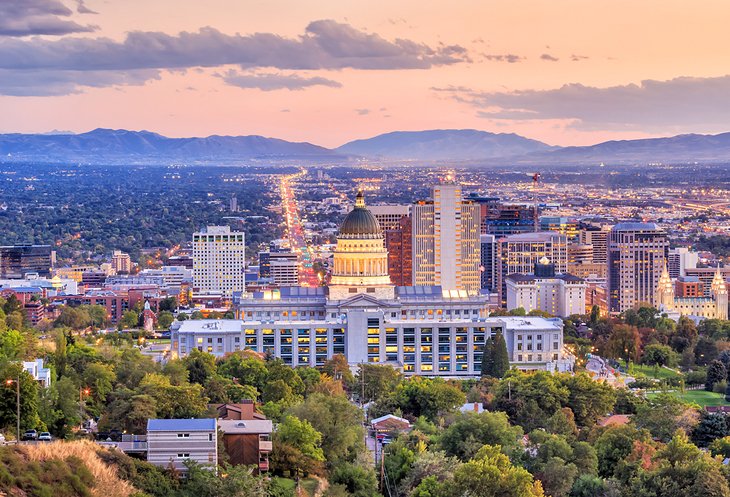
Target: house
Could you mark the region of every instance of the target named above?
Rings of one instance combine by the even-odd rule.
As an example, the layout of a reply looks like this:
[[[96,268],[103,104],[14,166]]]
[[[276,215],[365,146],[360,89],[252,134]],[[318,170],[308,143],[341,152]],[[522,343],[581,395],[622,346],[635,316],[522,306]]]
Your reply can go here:
[[[187,472],[186,461],[192,461],[207,469],[216,470],[218,458],[217,443],[217,420],[212,419],[149,419],[147,425],[147,460],[154,465],[167,468],[171,466],[176,470],[183,473]]]
[[[269,456],[273,447],[271,439],[273,428],[271,420],[266,419],[263,415],[255,412],[254,402],[250,400],[245,400],[240,403],[211,405],[218,414],[218,425],[223,435],[223,442],[231,464],[238,465],[255,465],[258,472],[269,470]]]
[[[480,414],[484,412],[484,408],[482,403],[478,402],[472,402],[470,403],[466,403],[462,405],[459,409],[461,413],[467,413],[471,412],[473,413]]]
[[[272,421],[267,419],[248,419],[244,420],[219,420],[218,425],[222,432],[225,449],[229,457],[229,462],[234,465],[255,465],[258,472],[269,471],[269,456],[273,447],[271,436],[273,429]]]
[[[23,369],[29,373],[34,379],[40,383],[43,388],[47,388],[50,387],[51,381],[51,369],[44,367],[44,359],[37,359],[33,361],[23,361]]]
[[[390,414],[371,420],[371,428],[378,434],[393,434],[402,431],[406,431],[410,430],[411,426],[410,422],[406,419],[391,414]]]

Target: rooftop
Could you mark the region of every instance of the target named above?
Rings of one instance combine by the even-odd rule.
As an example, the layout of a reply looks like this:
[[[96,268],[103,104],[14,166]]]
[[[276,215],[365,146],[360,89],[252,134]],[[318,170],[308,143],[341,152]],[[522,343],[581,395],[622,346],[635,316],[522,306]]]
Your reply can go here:
[[[273,425],[271,420],[253,419],[255,420],[219,420],[218,424],[221,430],[225,434],[270,434],[273,430]]]
[[[216,419],[210,418],[206,418],[204,419],[149,419],[147,425],[147,431],[216,431]]]
[[[242,332],[242,321],[233,319],[204,319],[202,320],[186,320],[181,322],[178,330],[182,332],[190,332],[192,331],[200,333],[209,332]]]
[[[615,225],[612,229],[614,231],[649,231],[660,230],[657,224],[653,223],[631,222],[623,222]]]

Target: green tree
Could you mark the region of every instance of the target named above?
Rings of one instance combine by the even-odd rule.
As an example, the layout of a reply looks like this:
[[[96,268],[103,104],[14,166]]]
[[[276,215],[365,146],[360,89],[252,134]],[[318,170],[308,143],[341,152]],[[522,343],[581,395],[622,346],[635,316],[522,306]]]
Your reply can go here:
[[[389,365],[366,364],[362,364],[358,375],[356,379],[356,384],[361,385],[365,396],[365,402],[377,401],[393,391],[401,380],[401,375],[396,369]]]
[[[712,391],[715,384],[725,381],[727,379],[728,375],[724,365],[721,361],[717,360],[713,360],[710,364],[707,370],[707,377],[705,385],[705,391]]]
[[[635,326],[619,324],[614,326],[607,344],[607,351],[615,358],[620,358],[624,360],[628,366],[629,360],[637,361],[640,354],[641,343],[638,330]]]
[[[686,433],[690,433],[698,423],[699,417],[698,411],[690,405],[683,402],[673,394],[663,393],[654,397],[639,407],[633,419],[637,427],[646,429],[656,438],[665,442],[671,439],[677,430],[681,430]]]
[[[119,322],[119,329],[128,329],[137,328],[139,324],[139,314],[133,310],[128,310],[123,312],[121,320]]]
[[[324,453],[321,447],[322,436],[308,421],[300,419],[292,415],[286,415],[278,425],[274,437],[274,443],[278,450],[272,456],[272,464],[277,471],[291,471],[296,474],[302,473],[318,472],[320,465],[325,460]],[[282,445],[288,446],[279,454],[276,453]]]
[[[485,344],[482,362],[481,374],[497,378],[502,378],[509,369],[509,359],[505,340],[500,331],[497,331],[494,337],[489,337]]]
[[[174,321],[174,317],[172,313],[168,311],[161,311],[158,316],[158,328],[165,330],[169,328]]]
[[[566,374],[560,375],[559,379],[568,390],[569,394],[565,404],[574,414],[576,423],[580,426],[593,426],[599,418],[609,413],[613,410],[616,400],[616,390],[605,383],[592,380],[587,374],[581,373],[574,375]]]
[[[197,383],[201,385],[205,385],[209,378],[216,374],[217,368],[215,357],[211,354],[194,349],[192,349],[188,356],[183,359],[183,363],[188,371],[188,378],[191,383]]]
[[[650,435],[648,431],[644,430],[640,431],[635,427],[631,425],[624,425],[620,426],[611,426],[603,430],[595,441],[594,446],[598,459],[598,474],[606,479],[617,475],[621,468],[621,463],[626,460],[633,450],[635,441],[646,442],[650,441]]]
[[[377,489],[377,483],[376,476],[372,468],[368,468],[352,463],[341,463],[336,466],[331,473],[329,479],[332,484],[344,486],[348,493],[352,497],[377,497],[380,495]]]
[[[477,453],[473,459],[456,469],[453,481],[445,485],[447,495],[455,497],[468,496],[533,497],[543,497],[544,493],[540,481],[534,481],[532,476],[524,469],[511,464],[508,457],[501,453],[500,448],[486,445]]]
[[[697,341],[694,348],[695,362],[698,366],[706,366],[716,359],[717,359],[719,352],[715,341],[710,338],[704,336],[700,336]]]
[[[508,455],[516,448],[523,434],[522,429],[518,426],[512,427],[506,414],[501,412],[484,412],[480,414],[468,413],[459,415],[451,425],[444,431],[439,440],[439,445],[447,455],[458,457],[461,461],[466,461],[474,457],[477,452],[485,445],[499,446]]]
[[[644,347],[643,360],[644,364],[662,367],[669,365],[672,361],[675,354],[669,346],[658,344],[651,344]]]

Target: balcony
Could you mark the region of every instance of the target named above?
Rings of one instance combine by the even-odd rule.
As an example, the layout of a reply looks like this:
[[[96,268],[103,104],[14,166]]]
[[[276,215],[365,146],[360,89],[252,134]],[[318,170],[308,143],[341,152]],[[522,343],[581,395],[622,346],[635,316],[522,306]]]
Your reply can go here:
[[[273,445],[272,441],[259,440],[259,451],[262,452],[271,452],[273,449]]]
[[[269,461],[267,460],[265,461],[260,461],[259,464],[259,471],[268,471],[269,469]]]

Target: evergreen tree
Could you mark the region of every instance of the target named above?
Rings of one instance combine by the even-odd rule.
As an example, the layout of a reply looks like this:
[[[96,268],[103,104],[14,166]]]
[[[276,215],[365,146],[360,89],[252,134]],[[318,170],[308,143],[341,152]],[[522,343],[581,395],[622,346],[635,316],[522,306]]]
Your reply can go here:
[[[505,339],[499,330],[495,335],[486,341],[482,360],[482,376],[489,376],[497,378],[502,378],[509,369],[509,359]]]
[[[713,391],[714,384],[724,381],[727,377],[727,372],[723,363],[718,360],[713,360],[710,364],[707,371],[707,377],[705,385],[705,391]]]

